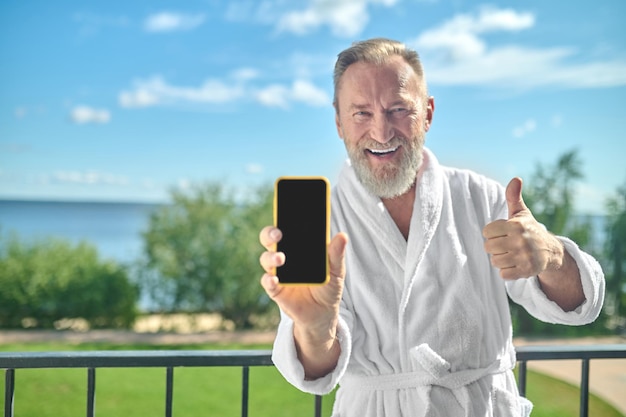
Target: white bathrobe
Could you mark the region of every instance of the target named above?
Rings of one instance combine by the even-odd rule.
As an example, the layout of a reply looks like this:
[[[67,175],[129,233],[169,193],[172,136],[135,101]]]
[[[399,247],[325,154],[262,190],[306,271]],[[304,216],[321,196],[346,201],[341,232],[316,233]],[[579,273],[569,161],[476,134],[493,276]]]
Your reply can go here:
[[[273,362],[288,381],[305,392],[327,394],[339,383],[333,417],[508,416],[529,416],[533,404],[519,396],[512,370],[516,363],[507,294],[536,317],[547,322],[581,325],[595,320],[601,309],[604,293],[604,278],[599,264],[568,239],[560,238],[580,269],[586,300],[576,311],[565,313],[539,289],[537,277],[505,282],[491,265],[483,245],[482,229],[488,223],[508,216],[503,186],[469,171],[441,167],[433,154],[426,150],[424,165],[420,173],[408,240],[404,239],[380,200],[366,193],[348,163],[341,174],[332,196],[332,232],[345,231],[350,238],[346,256],[347,271],[338,332],[341,349],[338,365],[332,373],[313,381],[305,380],[303,368],[297,358],[293,337],[293,323],[286,315],[282,316],[273,350]]]

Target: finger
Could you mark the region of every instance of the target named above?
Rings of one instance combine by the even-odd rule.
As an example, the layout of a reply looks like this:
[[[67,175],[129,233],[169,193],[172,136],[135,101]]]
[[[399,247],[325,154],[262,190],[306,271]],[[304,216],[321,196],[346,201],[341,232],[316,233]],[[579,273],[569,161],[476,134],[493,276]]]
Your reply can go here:
[[[519,272],[517,267],[515,266],[510,266],[512,267],[508,267],[500,269],[500,277],[506,280],[515,280],[521,278],[522,278],[522,276]]]
[[[518,265],[515,264],[515,261],[508,252],[503,254],[495,255],[491,256],[491,263],[494,267],[498,269],[501,277],[506,280],[511,280],[519,278],[522,276],[519,270]]]
[[[490,239],[505,236],[507,235],[507,221],[503,219],[499,219],[492,222],[488,224],[484,227],[482,232],[485,239]]]
[[[260,263],[262,267],[266,272],[270,273],[274,271],[276,267],[281,267],[285,262],[285,256],[283,252],[278,252],[266,251],[261,254],[260,259]]]
[[[259,239],[261,243],[265,248],[269,250],[273,249],[274,245],[280,241],[282,237],[282,233],[279,229],[274,226],[265,226],[261,231],[259,235]]]
[[[523,184],[521,178],[516,177],[511,180],[507,186],[506,191],[506,196],[507,204],[509,215],[509,219],[515,217],[518,213],[527,209],[522,196],[522,186]]]
[[[349,240],[347,235],[344,233],[339,233],[334,236],[329,245],[328,249],[329,261],[329,265],[331,276],[336,277],[345,277],[345,251]]]
[[[279,283],[278,278],[274,275],[264,274],[261,279],[261,284],[264,289],[269,297],[273,299],[281,292],[282,288]]]
[[[505,253],[493,254],[490,259],[492,266],[499,269],[504,269],[508,268],[515,267],[515,260],[513,256],[507,252],[503,252]]]
[[[484,248],[487,253],[491,255],[499,255],[510,251],[514,249],[514,247],[511,242],[512,240],[507,236],[497,236],[499,237],[488,238],[484,243]]]

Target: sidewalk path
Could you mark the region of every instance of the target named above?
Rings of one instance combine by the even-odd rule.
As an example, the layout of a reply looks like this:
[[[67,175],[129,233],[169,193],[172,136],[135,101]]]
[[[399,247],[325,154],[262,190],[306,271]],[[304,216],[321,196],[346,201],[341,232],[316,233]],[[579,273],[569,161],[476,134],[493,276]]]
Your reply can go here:
[[[617,410],[626,416],[626,359],[596,359],[590,361],[589,388],[591,392],[614,406]],[[528,368],[541,373],[552,376],[580,387],[582,360],[541,360],[528,362]],[[626,344],[626,338],[620,337],[609,337],[605,338],[592,338],[531,341],[523,339],[515,339],[515,346],[532,345],[539,345],[543,346],[554,345],[583,345],[606,344]]]
[[[87,332],[59,331],[0,331],[0,344],[19,343],[54,342],[74,344],[87,343],[95,343],[173,345],[210,343],[223,344],[239,343],[243,345],[260,344],[272,344],[275,333],[271,331],[261,332],[244,332],[214,331],[202,333],[142,333],[127,331],[95,330]],[[590,391],[608,402],[626,416],[626,359],[597,359],[590,362]],[[581,360],[563,360],[545,361],[528,361],[528,368],[568,382],[580,387]],[[531,345],[582,345],[605,344],[626,344],[626,337],[607,337],[605,338],[592,338],[541,340],[531,340],[516,338],[514,342],[516,346]]]

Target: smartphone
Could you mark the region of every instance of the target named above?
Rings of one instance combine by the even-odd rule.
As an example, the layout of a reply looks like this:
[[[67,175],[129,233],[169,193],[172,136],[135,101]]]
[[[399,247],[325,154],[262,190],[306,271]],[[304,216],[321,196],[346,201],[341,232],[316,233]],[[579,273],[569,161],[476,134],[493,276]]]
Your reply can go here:
[[[284,265],[277,268],[276,274],[281,284],[294,284],[319,285],[327,283],[329,278],[327,247],[330,237],[330,186],[328,180],[323,177],[281,177],[275,182],[274,205],[274,223],[281,231],[283,236],[276,249],[285,254],[286,260]]]

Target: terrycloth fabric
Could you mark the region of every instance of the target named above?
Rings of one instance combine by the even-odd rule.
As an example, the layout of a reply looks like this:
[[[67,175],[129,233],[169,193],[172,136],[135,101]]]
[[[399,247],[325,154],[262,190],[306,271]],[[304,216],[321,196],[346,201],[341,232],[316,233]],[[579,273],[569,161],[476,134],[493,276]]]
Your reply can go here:
[[[344,231],[351,237],[346,256],[347,275],[342,303],[338,337],[341,345],[341,355],[336,369],[325,377],[312,381],[304,381],[304,371],[298,360],[293,340],[293,322],[283,314],[274,347],[273,359],[277,367],[289,382],[307,393],[326,394],[339,384],[333,417],[405,416],[410,417],[493,416],[516,417],[529,415],[532,405],[519,396],[512,371],[515,359],[507,297],[507,285],[512,298],[541,320],[572,324],[584,324],[594,320],[600,312],[604,292],[602,271],[596,261],[582,252],[570,241],[563,239],[568,250],[578,262],[587,300],[577,311],[566,313],[544,296],[535,279],[525,279],[506,284],[491,265],[483,246],[482,228],[490,222],[508,215],[503,186],[472,172],[441,167],[430,151],[425,151],[425,163],[420,173],[408,240],[404,239],[379,199],[368,194],[359,183],[351,167],[346,166],[332,195],[332,232]]]

